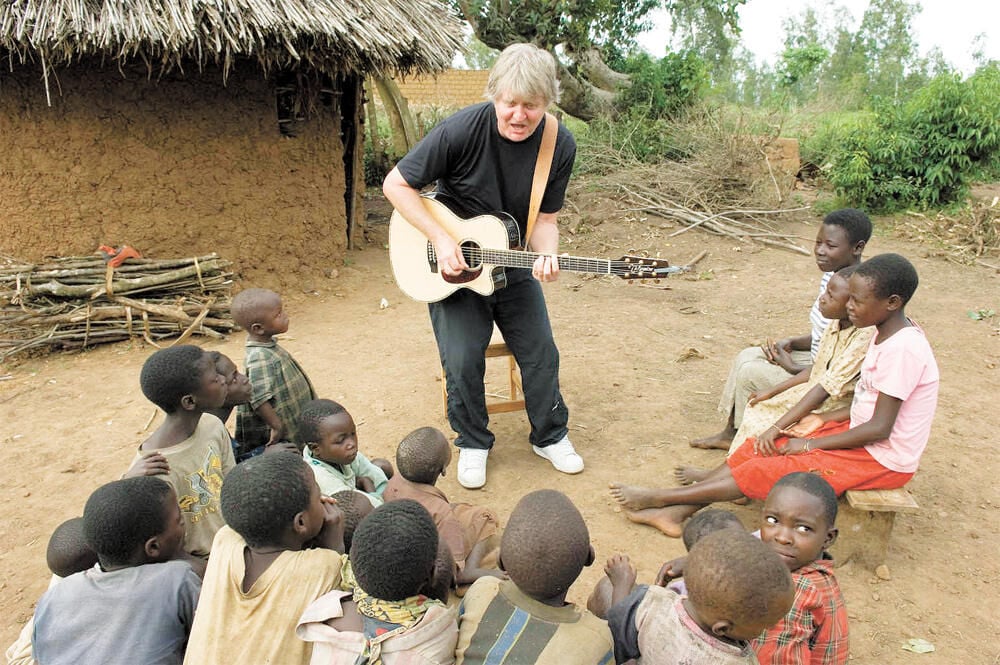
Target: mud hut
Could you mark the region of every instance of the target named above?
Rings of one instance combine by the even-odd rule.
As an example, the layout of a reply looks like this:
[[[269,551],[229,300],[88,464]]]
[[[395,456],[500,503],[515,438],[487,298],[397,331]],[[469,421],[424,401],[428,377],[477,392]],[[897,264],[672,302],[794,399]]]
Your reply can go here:
[[[363,213],[363,82],[367,74],[395,75],[434,72],[448,66],[460,43],[460,24],[437,0],[239,0],[233,3],[205,0],[4,1],[0,7],[0,245],[0,252],[30,260],[52,255],[90,254],[100,244],[131,244],[151,257],[192,256],[214,251],[234,261],[243,276],[256,284],[280,286],[297,283],[339,264]]]

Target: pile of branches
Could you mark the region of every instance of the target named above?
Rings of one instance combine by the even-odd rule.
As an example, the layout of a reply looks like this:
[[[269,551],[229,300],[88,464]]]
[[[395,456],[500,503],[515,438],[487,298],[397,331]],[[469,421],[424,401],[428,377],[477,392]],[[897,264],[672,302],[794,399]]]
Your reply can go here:
[[[909,213],[915,218],[899,227],[902,235],[924,241],[929,240],[946,248],[943,255],[959,263],[973,263],[1000,271],[1000,202],[995,197],[991,202],[975,201],[957,216],[939,213],[934,218],[918,213]]]
[[[669,237],[696,230],[731,238],[741,243],[755,242],[811,256],[811,251],[802,243],[809,240],[783,231],[777,222],[783,215],[808,209],[804,207],[784,207],[783,202],[789,186],[794,180],[793,174],[782,174],[768,161],[767,148],[774,137],[752,133],[742,122],[704,116],[672,124],[668,130],[676,146],[676,158],[640,161],[611,145],[591,146],[584,143],[589,161],[585,177],[575,182],[571,191],[603,191],[620,199],[628,210],[658,216],[677,228]]]
[[[173,343],[180,343],[194,335],[222,338],[235,327],[230,315],[232,274],[229,270],[230,262],[211,254],[206,256],[166,260],[128,259],[120,267],[112,268],[99,256],[65,257],[34,264],[7,258],[0,260],[0,360],[34,349],[75,349],[140,337],[156,347],[158,339],[177,338]]]

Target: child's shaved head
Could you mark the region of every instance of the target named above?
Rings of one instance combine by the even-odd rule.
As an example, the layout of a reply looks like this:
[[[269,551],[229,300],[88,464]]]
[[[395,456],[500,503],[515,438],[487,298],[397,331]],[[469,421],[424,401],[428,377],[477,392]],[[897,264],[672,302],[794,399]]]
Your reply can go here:
[[[434,484],[441,472],[447,465],[450,458],[449,444],[445,435],[438,429],[431,427],[422,427],[410,433],[400,442],[396,452],[396,468],[403,477],[411,482],[427,484]]]
[[[554,490],[539,490],[526,495],[516,505],[502,536],[500,554],[503,568],[521,591],[534,598],[542,600],[555,597],[566,592],[579,575],[583,568],[593,562],[593,551],[590,546],[589,532],[581,514],[567,496]]]
[[[685,524],[682,535],[682,539],[685,547],[688,551],[704,536],[716,531],[729,528],[743,530],[743,525],[734,513],[718,509],[705,509],[700,511]]]
[[[88,545],[84,536],[83,517],[76,517],[65,521],[55,528],[49,540],[46,553],[46,562],[51,572],[60,577],[66,577],[70,575],[93,567],[98,561],[97,553]]]
[[[373,510],[373,506],[365,494],[352,489],[347,489],[336,493],[331,496],[337,503],[343,514],[345,552],[349,552],[353,539],[354,533],[359,523]]]
[[[787,567],[777,554],[768,546],[748,533],[731,529],[724,529],[706,535],[694,545],[689,554],[684,571],[684,577],[690,602],[704,626],[718,635],[736,639],[750,639],[779,621],[790,609],[794,596],[793,582]]]
[[[816,473],[806,472],[792,472],[779,479],[770,490],[769,494],[786,487],[793,487],[815,497],[821,502],[827,527],[831,528],[835,525],[838,512],[838,503],[836,494],[829,482]]]
[[[257,320],[263,308],[273,307],[281,300],[280,295],[270,290],[258,288],[250,288],[239,292],[233,299],[231,305],[231,313],[234,320],[241,328],[248,331]]]

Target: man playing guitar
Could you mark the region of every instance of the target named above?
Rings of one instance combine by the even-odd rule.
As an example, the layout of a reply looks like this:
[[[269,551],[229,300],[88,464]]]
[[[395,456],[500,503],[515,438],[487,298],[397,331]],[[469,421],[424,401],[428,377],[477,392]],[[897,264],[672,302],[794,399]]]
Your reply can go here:
[[[540,282],[554,281],[559,277],[557,212],[561,209],[575,157],[576,143],[568,128],[559,126],[549,175],[528,248],[540,254],[529,269],[507,269],[505,286],[486,296],[461,288],[441,301],[429,303],[430,316],[447,382],[449,422],[458,435],[454,444],[460,449],[457,478],[464,487],[474,489],[485,485],[487,456],[495,438],[489,430],[484,388],[485,354],[495,323],[520,366],[531,433],[528,437],[535,453],[549,460],[558,471],[571,474],[582,472],[584,464],[567,435],[568,410],[559,391],[559,355],[553,337]],[[504,50],[491,71],[486,90],[488,101],[465,108],[440,123],[396,165],[384,180],[383,193],[401,215],[428,238],[436,254],[437,268],[446,279],[470,269],[459,245],[425,208],[418,190],[436,181],[438,191],[459,203],[465,213],[474,215],[506,210],[516,221],[525,238],[534,169],[545,124],[555,120],[545,112],[559,97],[556,63],[551,53],[530,44],[515,44]]]

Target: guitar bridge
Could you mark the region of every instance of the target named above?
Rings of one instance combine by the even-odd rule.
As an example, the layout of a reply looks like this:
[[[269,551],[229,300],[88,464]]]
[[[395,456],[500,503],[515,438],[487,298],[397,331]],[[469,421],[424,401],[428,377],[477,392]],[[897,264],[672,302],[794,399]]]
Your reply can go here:
[[[436,259],[436,253],[432,243],[428,241],[426,244],[427,261],[430,269],[432,273],[438,273],[438,263]]]

